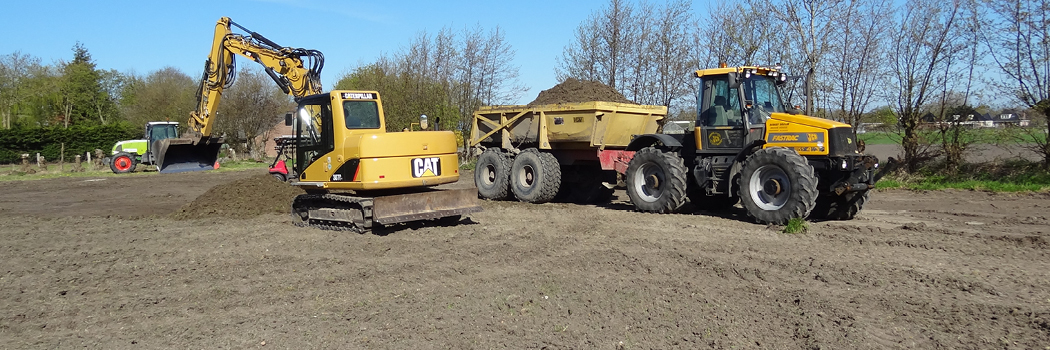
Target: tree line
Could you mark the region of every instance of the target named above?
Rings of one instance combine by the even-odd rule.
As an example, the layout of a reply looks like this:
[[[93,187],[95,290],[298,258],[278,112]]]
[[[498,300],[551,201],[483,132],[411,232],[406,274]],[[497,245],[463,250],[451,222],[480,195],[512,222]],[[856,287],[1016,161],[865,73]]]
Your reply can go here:
[[[635,102],[669,106],[677,118],[694,120],[696,81],[688,76],[695,69],[716,67],[721,63],[736,65],[782,65],[795,79],[787,97],[807,114],[857,125],[869,118],[878,118],[891,111],[904,136],[902,142],[907,169],[913,170],[934,156],[945,155],[949,165],[961,162],[967,138],[959,135],[967,131],[953,116],[961,110],[988,109],[980,104],[1005,95],[1008,103],[1030,108],[1035,126],[1014,134],[1024,145],[1044,158],[1044,166],[1050,168],[1050,147],[1046,116],[1050,108],[1050,0],[908,0],[901,2],[886,0],[765,0],[719,1],[700,15],[687,0],[669,0],[661,4],[611,0],[578,26],[573,41],[565,47],[556,69],[557,76],[599,81],[614,87]],[[932,113],[939,122],[934,133],[924,131],[922,118]]]
[[[116,130],[139,130],[137,137],[141,137],[146,123],[152,121],[185,121],[196,106],[198,81],[176,68],[167,67],[142,75],[99,69],[85,46],[78,43],[73,47],[73,60],[42,64],[39,58],[18,52],[0,56],[0,129],[69,129],[92,130],[96,127],[122,124]],[[254,140],[282,120],[281,115],[292,108],[291,99],[279,90],[261,70],[249,65],[240,67],[237,83],[226,90],[215,128],[216,132],[226,135],[227,144],[242,154],[260,154],[262,150]],[[92,146],[107,150],[112,144]],[[11,135],[27,134],[23,132]]]

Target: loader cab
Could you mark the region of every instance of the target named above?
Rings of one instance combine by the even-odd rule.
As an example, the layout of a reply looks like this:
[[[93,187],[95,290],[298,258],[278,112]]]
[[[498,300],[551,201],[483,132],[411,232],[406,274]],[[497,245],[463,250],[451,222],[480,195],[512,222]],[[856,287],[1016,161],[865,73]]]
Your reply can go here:
[[[700,88],[697,96],[696,149],[702,153],[735,153],[755,140],[763,140],[766,122],[772,113],[785,111],[778,87],[781,81],[781,74],[772,69],[751,67],[721,68],[696,71],[696,75],[700,80]]]

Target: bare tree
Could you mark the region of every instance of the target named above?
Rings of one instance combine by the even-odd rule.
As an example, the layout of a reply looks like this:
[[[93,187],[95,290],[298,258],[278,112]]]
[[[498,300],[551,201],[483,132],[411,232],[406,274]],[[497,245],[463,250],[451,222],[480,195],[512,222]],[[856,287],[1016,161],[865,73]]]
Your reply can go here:
[[[920,124],[924,105],[935,91],[936,87],[945,85],[944,76],[937,74],[950,65],[950,38],[960,10],[960,4],[956,1],[946,5],[936,0],[910,0],[905,5],[899,16],[891,35],[892,47],[890,60],[892,64],[894,73],[891,77],[896,87],[896,107],[904,133],[902,144],[906,166],[909,171],[916,171],[921,163],[931,157],[928,140],[923,140],[924,135],[920,134]]]
[[[1050,114],[1050,24],[1050,0],[986,0],[987,13],[993,14],[987,25],[983,40],[1000,71],[1008,80],[992,84],[1006,95],[1014,97],[1016,101],[1024,104],[1041,115],[1032,121],[1039,120],[1038,127],[1025,129],[1017,138],[1018,142],[1028,146],[1030,150],[1042,156],[1044,168],[1050,170],[1050,127],[1047,121]]]
[[[825,1],[803,0],[784,0],[778,4],[767,2],[765,6],[773,12],[779,14],[787,29],[787,38],[790,45],[802,59],[801,64],[801,70],[805,72],[805,113],[812,116],[815,109],[814,92],[817,84],[818,72],[833,47],[833,37],[839,33],[840,14],[852,12],[855,5],[855,0],[833,0]]]
[[[692,9],[689,1],[679,0],[667,3],[658,17],[656,35],[651,39],[650,50],[655,67],[655,81],[654,104],[666,106],[671,106],[672,101],[684,95],[689,95],[690,84],[692,77],[690,68],[697,65],[695,60],[689,53],[687,43],[691,35]]]
[[[566,48],[556,69],[559,81],[570,77],[582,80],[599,81],[621,92],[627,99],[646,104],[673,106],[675,101],[690,95],[693,82],[690,74],[704,53],[692,50],[692,43],[702,42],[702,38],[695,34],[697,27],[693,18],[691,2],[682,0],[672,0],[658,7],[644,1],[636,7],[620,0],[611,0],[606,7],[594,14],[577,28],[576,42]]]
[[[887,0],[859,0],[856,6],[848,7],[836,20],[841,32],[831,38],[833,50],[829,52],[827,63],[828,78],[831,88],[828,98],[831,106],[841,113],[841,118],[836,118],[855,126],[860,126],[862,115],[869,110],[871,104],[877,96],[877,92],[887,77],[885,61],[888,23],[891,18],[891,2]]]
[[[21,104],[28,98],[27,83],[31,77],[31,73],[35,68],[39,66],[40,59],[17,52],[7,55],[0,56],[0,127],[8,129],[12,128],[12,122],[17,116]]]

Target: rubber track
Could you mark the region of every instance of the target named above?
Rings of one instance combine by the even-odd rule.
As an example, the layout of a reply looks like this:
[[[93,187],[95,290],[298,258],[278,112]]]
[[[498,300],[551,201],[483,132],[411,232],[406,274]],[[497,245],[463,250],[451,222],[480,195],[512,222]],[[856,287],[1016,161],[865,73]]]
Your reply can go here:
[[[372,202],[371,198],[365,198],[334,194],[303,194],[298,196],[293,200],[292,209],[292,220],[295,225],[299,227],[312,227],[326,230],[339,231],[350,231],[358,233],[362,233],[367,232],[370,228],[360,227],[354,224],[340,221],[334,221],[315,219],[311,218],[304,221],[300,219],[296,209],[302,208],[309,209],[329,208],[343,210],[361,210],[366,223],[372,221]],[[362,208],[342,208],[329,205],[331,203],[343,203],[356,204]]]

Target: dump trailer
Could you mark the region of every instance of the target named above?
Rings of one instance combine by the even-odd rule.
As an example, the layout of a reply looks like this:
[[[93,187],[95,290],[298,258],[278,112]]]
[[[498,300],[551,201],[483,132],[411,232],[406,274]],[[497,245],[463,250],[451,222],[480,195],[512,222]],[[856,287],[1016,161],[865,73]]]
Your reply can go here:
[[[599,101],[526,106],[484,106],[474,113],[470,144],[479,156],[475,172],[475,181],[480,197],[486,199],[515,199],[531,203],[549,202],[559,195],[565,200],[581,203],[590,203],[608,200],[613,192],[612,185],[617,183],[616,170],[608,160],[622,158],[629,159],[631,152],[624,152],[634,135],[655,133],[668,112],[666,107]],[[602,157],[609,158],[604,163]]]
[[[851,219],[862,209],[877,181],[897,165],[892,161],[879,170],[879,159],[865,153],[849,124],[804,115],[784,104],[780,88],[788,78],[778,67],[742,66],[696,70],[694,75],[700,80],[695,127],[680,134],[663,134],[654,132],[667,110],[661,107],[596,102],[539,106],[483,107],[475,114],[471,142],[480,154],[475,175],[479,196],[486,199],[510,198],[536,203],[552,200],[557,192],[592,194],[595,182],[604,183],[607,189],[614,181],[610,174],[620,174],[633,206],[639,211],[674,214],[688,201],[700,209],[717,210],[729,208],[740,202],[751,218],[760,223],[785,224],[792,218]],[[603,199],[596,195],[587,199]]]

